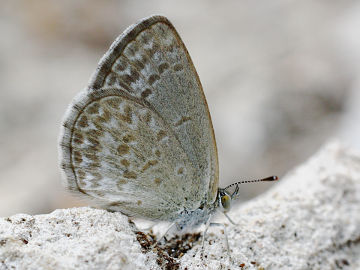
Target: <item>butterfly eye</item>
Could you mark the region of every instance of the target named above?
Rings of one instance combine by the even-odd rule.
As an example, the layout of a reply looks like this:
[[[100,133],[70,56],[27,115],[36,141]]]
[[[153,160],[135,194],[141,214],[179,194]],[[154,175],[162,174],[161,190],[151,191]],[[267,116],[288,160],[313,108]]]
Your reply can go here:
[[[225,194],[226,195],[221,196],[221,202],[222,208],[223,208],[225,212],[229,210],[231,205],[231,197],[229,195]]]

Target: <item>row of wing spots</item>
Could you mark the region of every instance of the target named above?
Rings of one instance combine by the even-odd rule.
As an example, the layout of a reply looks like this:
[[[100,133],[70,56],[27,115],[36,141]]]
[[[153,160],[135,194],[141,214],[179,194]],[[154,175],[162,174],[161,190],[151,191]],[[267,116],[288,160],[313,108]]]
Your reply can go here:
[[[101,161],[102,159],[102,164],[95,166],[97,167],[108,168],[107,171],[111,168],[116,168],[116,172],[111,173],[111,176],[115,178],[117,173],[121,175],[121,169],[117,167],[118,163],[117,162],[116,157],[120,156],[122,157],[129,154],[131,148],[125,144],[121,144],[116,148],[114,145],[114,143],[125,139],[126,140],[133,139],[133,136],[126,135],[121,138],[120,134],[116,132],[114,134],[114,130],[122,130],[112,128],[108,129],[108,127],[103,127],[103,138],[108,137],[100,144],[103,146],[103,150],[107,150],[107,154],[102,151],[99,152],[102,153]],[[126,179],[130,179],[133,181],[132,179],[136,179],[139,175],[136,171],[124,170],[122,174],[123,179],[119,180],[119,185],[126,184]],[[130,161],[138,160],[139,162],[139,157],[131,157],[127,159],[121,159],[119,164],[125,165],[125,167],[130,165]],[[142,171],[156,165],[158,161],[150,160],[145,163],[142,167]],[[101,102],[101,108],[105,108],[106,100]],[[159,150],[154,152],[159,156],[161,154]],[[145,161],[144,154],[140,160]],[[138,121],[138,124],[142,124],[144,121]],[[119,109],[113,105],[117,104],[112,104],[115,109]],[[113,140],[109,134],[112,133]],[[156,182],[159,182],[159,179],[156,179]],[[160,132],[157,137],[159,141],[159,136]],[[112,103],[115,99],[111,99]],[[139,128],[141,131],[142,129],[140,126]],[[137,164],[141,164],[140,162]]]
[[[109,74],[105,80],[107,85],[112,86],[119,86],[130,93],[135,93],[137,97],[145,98],[152,94],[154,90],[153,86],[156,81],[160,79],[160,76],[167,67],[167,63],[158,64],[158,66],[153,63],[150,58],[154,53],[154,47],[146,51],[138,44],[137,40],[134,40],[127,45],[124,50],[122,55],[115,61],[112,67],[112,73]]]
[[[129,92],[137,92],[142,91],[140,96],[144,98],[153,93],[154,89],[150,87],[157,81],[161,79],[161,74],[170,68],[170,62],[160,56],[164,49],[159,45],[162,42],[154,42],[154,37],[157,33],[150,33],[152,29],[148,29],[139,34],[139,35],[134,41],[130,42],[124,50],[122,55],[116,60],[113,66],[113,71],[120,76],[118,85],[122,87]],[[164,48],[168,51],[174,51],[174,48],[179,48],[179,45],[173,35],[172,31],[168,30],[169,35],[167,36],[172,37],[171,47]],[[180,63],[174,63],[172,69],[175,72],[185,69]],[[109,85],[114,85],[115,80],[114,74],[109,74]],[[138,84],[138,82],[142,75],[142,82]],[[125,83],[125,86],[120,84]],[[146,41],[144,46],[144,40]]]

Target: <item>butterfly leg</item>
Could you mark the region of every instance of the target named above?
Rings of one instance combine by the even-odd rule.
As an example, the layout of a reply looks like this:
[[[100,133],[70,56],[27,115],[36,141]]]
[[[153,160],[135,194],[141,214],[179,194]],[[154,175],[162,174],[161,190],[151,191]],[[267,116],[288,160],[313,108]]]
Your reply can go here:
[[[155,244],[154,244],[150,247],[153,248],[159,244],[160,242],[165,236],[169,231],[176,223],[177,222],[173,222],[166,230],[158,239]]]
[[[230,223],[234,225],[239,225],[233,221],[227,214],[228,213],[223,212],[223,213],[230,222]]]
[[[228,219],[230,223],[234,225],[239,225],[236,223],[231,219],[229,215],[226,214],[228,213],[218,210],[216,211],[219,212],[223,214],[223,216],[224,214],[227,219]]]
[[[201,253],[201,260],[203,260],[204,250],[204,245],[206,234],[211,223],[210,224],[211,216],[212,215],[210,215],[206,223],[206,226],[202,236],[202,240]]]
[[[215,226],[219,226],[223,228],[225,237],[226,246],[228,255],[230,262],[232,262],[232,258],[230,253],[230,249],[228,239],[226,228],[226,226],[224,224],[220,223],[210,223],[210,226],[214,227]]]

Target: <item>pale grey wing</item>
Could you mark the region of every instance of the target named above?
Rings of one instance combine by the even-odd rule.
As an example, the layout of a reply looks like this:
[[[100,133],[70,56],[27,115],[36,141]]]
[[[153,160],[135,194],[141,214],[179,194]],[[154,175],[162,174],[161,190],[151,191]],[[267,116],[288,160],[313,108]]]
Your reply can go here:
[[[136,216],[156,220],[174,220],[182,210],[193,206],[193,201],[200,201],[200,196],[197,192],[200,188],[200,181],[192,179],[194,171],[186,155],[177,139],[158,114],[148,108],[142,102],[123,93],[119,93],[118,89],[108,89],[89,93],[81,93],[69,109],[64,124],[61,146],[62,152],[62,166],[67,178],[67,185],[71,190],[85,194],[98,201],[106,208],[122,212],[130,216]],[[179,185],[179,183],[187,183],[192,181],[192,185]]]
[[[117,88],[120,92],[124,92],[143,101],[157,111],[169,128],[173,130],[176,137],[195,171],[193,181],[201,181],[202,187],[198,192],[202,194],[204,202],[212,203],[215,199],[218,186],[218,159],[215,139],[209,111],[200,81],[186,48],[172,24],[163,16],[152,16],[131,27],[113,43],[110,49],[102,59],[90,85],[89,91],[96,91],[103,88]]]
[[[60,139],[61,166],[66,176],[68,189],[94,197],[110,209],[119,210],[127,214],[153,219],[173,219],[184,209],[196,209],[203,203],[210,203],[215,200],[218,184],[218,168],[216,146],[210,117],[199,79],[184,45],[173,27],[164,17],[153,16],[131,27],[116,40],[102,59],[87,91],[80,94],[69,108],[65,118]]]

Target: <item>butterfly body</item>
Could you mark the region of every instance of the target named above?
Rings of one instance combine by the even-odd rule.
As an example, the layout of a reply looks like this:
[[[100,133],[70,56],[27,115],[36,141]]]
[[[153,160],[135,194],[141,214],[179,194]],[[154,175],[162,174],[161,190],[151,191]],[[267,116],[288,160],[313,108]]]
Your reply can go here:
[[[202,87],[194,66],[185,46],[172,24],[163,16],[151,16],[130,27],[116,39],[100,61],[88,87],[76,96],[68,108],[63,121],[59,142],[60,164],[65,186],[72,192],[85,196],[105,208],[114,211],[119,211],[129,216],[155,220],[175,222],[180,230],[207,222],[217,207],[224,206],[228,211],[230,195],[218,188],[219,173],[216,143],[210,115]]]

